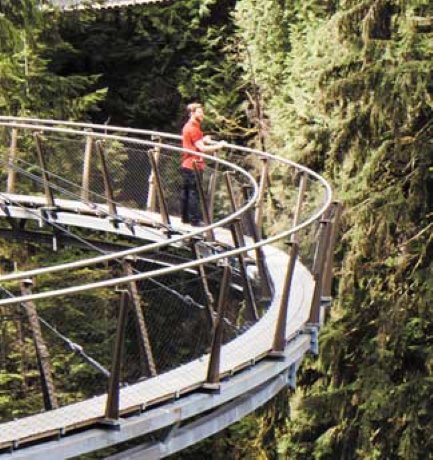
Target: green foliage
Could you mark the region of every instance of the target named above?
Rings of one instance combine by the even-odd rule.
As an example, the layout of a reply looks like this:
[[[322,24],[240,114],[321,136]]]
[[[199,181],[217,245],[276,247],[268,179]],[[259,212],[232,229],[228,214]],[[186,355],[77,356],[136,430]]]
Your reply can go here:
[[[432,239],[431,235],[432,203],[432,102],[433,51],[431,33],[420,32],[416,25],[420,18],[432,16],[431,2],[422,1],[314,2],[294,2],[290,18],[290,50],[283,61],[276,55],[283,72],[271,66],[264,68],[268,53],[262,50],[271,42],[273,50],[287,47],[286,40],[274,32],[271,39],[259,30],[261,25],[272,21],[282,2],[271,2],[276,10],[267,13],[263,5],[247,0],[238,2],[239,12],[254,8],[251,21],[244,15],[238,23],[242,35],[247,34],[254,50],[251,55],[265,99],[270,128],[267,142],[288,156],[327,174],[346,207],[343,224],[344,235],[338,253],[341,263],[338,303],[334,307],[333,321],[322,332],[320,362],[305,364],[302,376],[303,391],[296,418],[289,426],[289,434],[280,442],[280,451],[290,458],[425,458],[423,449],[430,449],[432,437],[431,401],[433,330],[431,275]]]

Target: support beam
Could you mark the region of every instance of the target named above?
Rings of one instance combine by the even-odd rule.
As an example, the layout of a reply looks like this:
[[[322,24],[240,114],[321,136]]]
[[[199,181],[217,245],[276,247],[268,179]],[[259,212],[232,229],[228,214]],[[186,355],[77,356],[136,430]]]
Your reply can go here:
[[[245,256],[243,253],[239,253],[237,256],[239,263],[240,272],[243,283],[243,290],[245,298],[250,315],[250,319],[254,321],[258,321],[259,317],[255,300],[254,293],[252,287],[251,282],[248,276],[246,267]],[[238,248],[240,247],[240,242],[238,234],[239,233],[238,222],[236,220],[231,223],[231,227],[230,227],[235,247]]]
[[[101,165],[101,171],[103,176],[104,188],[105,196],[109,212],[109,214],[113,217],[117,215],[117,207],[113,197],[113,190],[106,159],[106,157],[102,141],[96,141],[96,149],[98,153]]]
[[[40,375],[45,410],[50,410],[58,408],[58,403],[51,369],[49,353],[43,337],[35,304],[30,301],[22,303],[28,319],[32,333]],[[26,279],[21,282],[20,285],[22,295],[32,295],[32,280]]]
[[[268,300],[272,298],[272,292],[273,288],[270,274],[266,264],[266,258],[264,257],[263,248],[258,246],[255,250],[256,263],[258,270],[261,283],[261,295],[263,299],[268,299]],[[245,215],[254,243],[257,243],[259,240],[259,235],[258,230],[251,212],[247,211]],[[242,189],[244,198],[247,202],[249,199],[249,192],[251,188],[250,186],[244,186]]]
[[[203,220],[206,226],[211,225],[211,220],[207,203],[206,197],[204,191],[201,172],[197,167],[195,160],[193,164],[196,181],[196,186],[198,191],[200,202],[202,213]],[[209,241],[215,241],[215,235],[213,230],[207,230],[207,237]]]
[[[159,158],[157,163],[156,156],[156,150],[149,150],[148,155],[152,168],[152,172],[154,176],[154,181],[156,188],[158,199],[159,208],[163,224],[167,226],[171,225],[170,222],[170,218],[166,201],[162,185],[162,183],[159,171]]]
[[[109,382],[105,413],[105,418],[104,422],[108,425],[116,425],[119,418],[119,410],[120,402],[119,398],[120,384],[120,378],[123,359],[123,351],[124,345],[127,304],[129,300],[129,295],[128,291],[121,291],[120,305],[117,322],[116,336],[112,358],[112,364]]]
[[[41,170],[43,183],[44,187],[44,191],[48,208],[54,208],[55,206],[53,192],[50,186],[46,168],[45,157],[42,145],[42,136],[41,138],[42,133],[34,133],[33,135],[34,137],[38,159]]]
[[[200,277],[202,288],[207,300],[207,307],[209,319],[213,330],[215,326],[216,322],[215,315],[215,307],[214,309],[215,302],[214,297],[209,287],[206,271],[204,264],[202,264],[197,267]],[[199,249],[198,247],[202,238],[196,237],[191,239],[191,250],[194,257],[197,261],[201,258]]]
[[[308,175],[304,172],[301,176],[299,185],[297,203],[294,211],[293,226],[294,228],[299,224],[303,206],[305,198],[306,188],[307,190]],[[296,233],[292,233],[291,240],[294,242],[298,242],[298,236]]]
[[[289,259],[284,281],[278,314],[278,317],[275,329],[272,351],[271,355],[278,356],[283,354],[286,343],[286,334],[288,309],[294,271],[299,249],[297,242],[292,242],[288,244],[290,248],[289,253]]]
[[[313,265],[312,273],[315,281],[315,285],[309,319],[308,322],[314,324],[319,324],[320,320],[320,303],[322,292],[322,282],[326,251],[327,251],[329,243],[330,225],[329,219],[322,219],[320,222],[319,238]]]
[[[259,186],[257,203],[255,217],[255,221],[259,238],[261,239],[262,234],[263,216],[264,201],[267,187],[269,170],[269,160],[266,158],[261,158],[262,164],[262,168]]]
[[[323,284],[322,296],[328,299],[330,299],[332,295],[332,280],[334,260],[334,256],[335,248],[343,206],[341,202],[334,202],[333,205],[334,210],[334,214],[332,220],[330,238],[328,250],[326,255],[326,259],[324,271]]]
[[[7,184],[6,193],[15,193],[16,171],[14,168],[17,152],[18,128],[12,128],[11,133],[11,139],[9,152],[7,160],[8,168]]]
[[[147,205],[147,209],[152,212],[156,212],[157,198],[157,189],[154,169],[152,166],[148,181],[148,190]],[[154,151],[154,157],[157,170],[158,169],[160,160],[160,148],[155,146]],[[158,136],[152,136],[152,141],[156,142],[161,143],[161,138]]]
[[[83,164],[82,183],[81,198],[84,201],[89,201],[89,191],[90,181],[91,163],[92,153],[94,140],[91,134],[88,134],[86,137],[85,149],[84,153]]]
[[[157,375],[156,367],[153,355],[152,349],[148,332],[141,304],[141,301],[138,289],[137,283],[134,281],[129,283],[129,289],[131,306],[133,310],[137,326],[140,345],[144,360],[145,370],[149,378]],[[129,261],[124,261],[124,267],[125,275],[130,276],[134,274],[132,266]]]
[[[222,281],[220,287],[218,303],[216,324],[213,333],[210,357],[209,358],[209,363],[205,387],[203,388],[213,390],[219,390],[220,386],[219,383],[220,379],[219,375],[221,350],[224,328],[224,320],[226,308],[229,300],[230,283],[232,271],[230,266],[227,262],[224,266]]]

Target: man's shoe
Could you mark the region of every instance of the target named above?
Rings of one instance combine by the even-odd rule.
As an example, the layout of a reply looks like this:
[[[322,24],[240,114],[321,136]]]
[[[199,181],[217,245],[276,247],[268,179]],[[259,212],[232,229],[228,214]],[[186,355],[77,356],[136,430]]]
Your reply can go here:
[[[189,218],[181,218],[181,222],[185,224],[190,224],[191,222]]]
[[[191,222],[191,226],[196,227],[205,227],[206,225],[203,221],[199,220],[201,221],[193,221]]]

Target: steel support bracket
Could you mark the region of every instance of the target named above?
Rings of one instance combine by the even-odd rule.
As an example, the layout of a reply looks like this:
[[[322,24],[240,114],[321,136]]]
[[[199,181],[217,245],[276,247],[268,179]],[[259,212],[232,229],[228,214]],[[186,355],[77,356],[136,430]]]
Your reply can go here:
[[[318,355],[319,353],[319,338],[318,340],[319,332],[319,324],[309,323],[304,327],[304,331],[306,334],[310,334],[311,338],[311,342],[310,343],[311,345],[310,350],[314,355]]]

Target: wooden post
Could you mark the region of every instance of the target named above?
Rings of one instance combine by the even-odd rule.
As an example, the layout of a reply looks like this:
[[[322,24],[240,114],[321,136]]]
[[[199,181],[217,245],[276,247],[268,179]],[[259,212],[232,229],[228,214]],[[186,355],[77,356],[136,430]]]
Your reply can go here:
[[[155,175],[153,171],[153,167],[152,166],[148,182],[149,186],[148,190],[147,205],[147,209],[152,212],[156,212],[157,192],[155,180]],[[159,168],[160,156],[160,148],[155,146],[154,151],[154,156],[156,168]],[[152,140],[160,143],[162,139],[158,136],[152,136]]]
[[[340,220],[342,212],[342,204],[339,202],[333,202],[334,211],[334,215],[332,221],[331,231],[329,239],[329,245],[326,257],[323,280],[323,285],[322,296],[330,299],[332,294],[331,290],[332,286],[332,276],[334,261],[334,254],[339,225]]]
[[[156,368],[149,336],[141,305],[140,297],[136,281],[129,282],[130,299],[136,321],[140,345],[145,362],[146,370],[149,376],[156,376],[157,374]],[[124,270],[126,275],[129,276],[133,274],[133,270],[131,265],[128,261],[124,261]]]
[[[208,200],[209,204],[208,203],[210,222],[212,223],[214,219],[214,211],[215,201],[216,187],[218,171],[219,167],[219,163],[215,163],[214,166],[214,170],[211,176],[209,186]]]
[[[154,175],[154,180],[158,197],[159,207],[162,221],[164,225],[170,225],[170,218],[167,205],[164,194],[162,186],[161,177],[160,177],[158,164],[156,160],[155,153],[153,150],[149,150],[148,153],[149,159],[151,163],[153,175]]]
[[[255,216],[255,221],[259,238],[261,239],[262,231],[263,217],[263,213],[264,201],[266,190],[268,178],[269,166],[269,160],[266,158],[262,158],[263,166],[262,164],[262,169],[259,186],[257,204]]]
[[[206,226],[210,225],[211,221],[207,204],[207,201],[205,195],[200,171],[198,169],[195,160],[193,163],[196,181],[196,187],[199,194],[200,203],[202,212],[203,220]],[[212,229],[206,232],[209,240],[215,241],[215,236]]]
[[[215,301],[209,286],[208,282],[205,268],[203,264],[198,266],[200,278],[203,290],[207,299],[207,306],[209,317],[210,322],[213,329],[215,326],[215,319],[214,315],[215,311],[214,307]],[[200,241],[200,237],[196,237],[191,239],[191,248],[193,256],[196,260],[200,259],[200,255],[197,247]]]
[[[41,141],[41,133],[34,133],[34,137],[38,159],[41,169],[44,188],[45,195],[47,203],[47,207],[51,208],[55,207],[53,192],[50,186],[47,173],[44,154]]]
[[[119,312],[117,322],[116,335],[112,358],[112,364],[109,382],[109,386],[107,396],[105,415],[105,422],[109,424],[115,424],[119,417],[120,397],[119,399],[121,369],[123,358],[124,338],[125,326],[126,322],[127,304],[129,299],[129,295],[128,291],[122,291],[121,294]]]
[[[224,176],[229,197],[230,205],[231,205],[232,213],[234,213],[238,211],[238,207],[236,202],[234,193],[231,181],[231,176],[232,172],[228,171],[224,173]],[[242,226],[242,222],[243,221],[239,220],[238,225],[238,233],[240,245],[243,247],[245,246],[245,242],[243,230]]]
[[[41,380],[41,383],[45,410],[51,410],[57,408],[58,406],[54,382],[52,376],[49,353],[43,337],[35,304],[31,301],[27,301],[22,303],[26,312],[32,333]],[[31,279],[26,279],[20,282],[20,286],[22,295],[31,295],[32,291],[31,287],[33,283]]]
[[[271,279],[266,263],[262,247],[255,248],[256,261],[258,269],[261,282],[261,294],[264,299],[272,299],[272,294],[273,288]],[[256,243],[259,241],[259,237],[256,225],[253,217],[251,212],[247,211],[245,215],[248,223],[254,243]],[[243,190],[244,199],[247,201],[249,198],[249,192],[250,186],[243,186],[242,190]]]
[[[288,309],[294,271],[299,249],[297,242],[289,242],[290,250],[289,259],[284,281],[282,296],[280,301],[278,317],[274,336],[273,347],[271,355],[279,356],[284,352],[286,341],[286,333]]]
[[[8,158],[7,161],[8,167],[7,186],[6,193],[15,193],[16,172],[14,166],[17,152],[18,128],[12,128],[11,136],[11,140]]]
[[[305,172],[301,176],[299,185],[297,202],[294,213],[293,223],[293,227],[296,227],[299,223],[300,217],[302,210],[307,186],[308,176]],[[293,233],[291,237],[291,241],[298,242],[298,237],[297,233]]]
[[[219,388],[220,358],[224,327],[224,317],[229,297],[229,293],[231,274],[232,273],[230,265],[227,262],[224,266],[223,277],[220,287],[217,311],[216,327],[213,330],[213,334],[206,382],[204,386],[205,389],[214,390],[218,390]]]
[[[320,303],[322,292],[322,282],[326,251],[328,249],[330,229],[330,222],[327,218],[320,221],[320,233],[312,271],[315,282],[315,286],[313,296],[309,320],[308,322],[314,324],[319,324],[320,320]]]
[[[249,277],[248,276],[246,266],[245,257],[243,253],[240,253],[237,255],[238,259],[240,268],[240,272],[243,283],[244,289],[244,294],[247,305],[250,312],[251,318],[254,321],[258,321],[259,317],[256,305],[254,294]],[[234,244],[236,248],[240,248],[240,242],[238,233],[239,231],[238,226],[238,222],[232,222],[230,227]]]
[[[93,145],[93,138],[89,133],[86,137],[85,149],[84,153],[83,164],[82,183],[81,198],[84,201],[89,201],[90,172],[91,170],[91,160]]]
[[[117,207],[115,202],[114,202],[112,185],[107,165],[105,153],[102,141],[96,141],[96,147],[99,157],[101,165],[101,170],[103,177],[105,195],[109,214],[113,217],[117,215]]]

